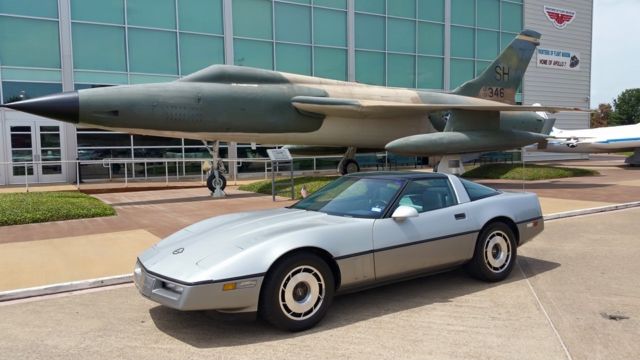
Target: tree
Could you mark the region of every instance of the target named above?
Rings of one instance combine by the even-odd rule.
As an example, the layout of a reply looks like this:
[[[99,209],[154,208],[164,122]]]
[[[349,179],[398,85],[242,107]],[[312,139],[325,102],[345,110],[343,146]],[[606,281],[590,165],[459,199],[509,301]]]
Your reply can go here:
[[[625,90],[614,100],[613,105],[615,110],[612,119],[612,125],[626,125],[640,122],[640,88],[636,88],[634,89],[629,89]]]
[[[591,112],[591,128],[606,127],[611,120],[613,111],[611,104],[606,103],[602,103],[598,105],[598,109]]]

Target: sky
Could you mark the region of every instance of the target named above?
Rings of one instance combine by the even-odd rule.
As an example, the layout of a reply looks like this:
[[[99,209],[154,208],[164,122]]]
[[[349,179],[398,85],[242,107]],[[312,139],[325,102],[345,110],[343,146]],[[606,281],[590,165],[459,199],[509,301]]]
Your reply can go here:
[[[591,101],[591,108],[596,108],[601,103],[611,103],[623,90],[631,88],[640,88],[640,0],[594,0],[593,23]]]

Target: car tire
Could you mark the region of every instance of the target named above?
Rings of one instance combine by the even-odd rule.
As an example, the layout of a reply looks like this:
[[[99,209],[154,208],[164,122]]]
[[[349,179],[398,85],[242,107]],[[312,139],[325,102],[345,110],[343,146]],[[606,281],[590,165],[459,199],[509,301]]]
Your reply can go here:
[[[212,172],[208,177],[206,182],[207,186],[207,187],[211,192],[215,192],[216,189],[215,184],[216,178],[214,173]],[[221,181],[221,190],[224,190],[226,187],[227,181],[225,177],[220,173],[219,172],[218,177],[219,181]]]
[[[517,246],[514,233],[510,227],[506,224],[501,222],[494,222],[486,226],[482,231],[478,237],[473,258],[466,266],[466,268],[470,275],[478,279],[489,282],[495,282],[503,280],[508,277],[514,266],[517,255]]]
[[[294,332],[306,330],[316,325],[325,315],[334,295],[335,283],[333,274],[327,263],[319,257],[311,253],[301,252],[292,255],[279,262],[269,271],[263,284],[259,307],[259,313],[263,319],[280,329]]]

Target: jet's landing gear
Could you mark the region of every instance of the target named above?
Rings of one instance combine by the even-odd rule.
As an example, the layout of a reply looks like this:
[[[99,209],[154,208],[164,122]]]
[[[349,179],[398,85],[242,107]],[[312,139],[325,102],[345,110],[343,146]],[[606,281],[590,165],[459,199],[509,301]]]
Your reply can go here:
[[[358,163],[355,159],[355,156],[357,149],[356,147],[348,147],[343,157],[339,163],[337,171],[342,175],[345,175],[351,173],[355,173],[360,171],[360,167]]]
[[[213,197],[218,198],[225,197],[226,195],[223,190],[225,189],[227,182],[226,178],[222,173],[226,171],[223,161],[219,157],[219,141],[215,141],[212,147],[209,146],[206,141],[202,141],[212,157],[212,165],[207,174],[207,179],[206,183],[209,190],[210,190]]]
[[[640,166],[640,149],[638,148],[636,148],[633,154],[625,159],[625,163],[632,167],[636,167]]]

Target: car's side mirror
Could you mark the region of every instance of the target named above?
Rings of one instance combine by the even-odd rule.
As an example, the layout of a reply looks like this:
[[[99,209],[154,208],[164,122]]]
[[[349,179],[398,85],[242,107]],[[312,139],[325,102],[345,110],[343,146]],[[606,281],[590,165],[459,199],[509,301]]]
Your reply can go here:
[[[400,206],[392,213],[392,218],[397,221],[402,221],[408,218],[416,217],[419,215],[417,211],[414,207],[406,206]]]

